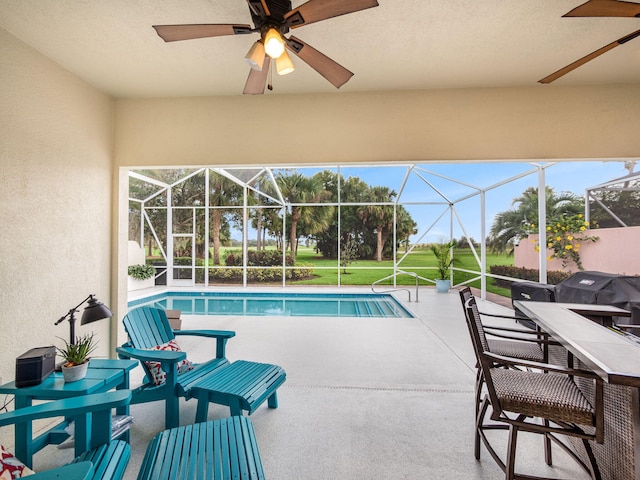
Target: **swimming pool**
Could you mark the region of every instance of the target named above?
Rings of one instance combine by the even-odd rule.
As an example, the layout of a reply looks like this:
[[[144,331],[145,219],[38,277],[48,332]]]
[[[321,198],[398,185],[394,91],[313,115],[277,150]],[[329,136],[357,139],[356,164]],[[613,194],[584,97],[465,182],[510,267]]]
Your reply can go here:
[[[373,317],[402,318],[415,317],[390,294],[346,293],[278,293],[250,292],[183,292],[169,291],[128,302],[128,307],[151,306],[159,308],[181,310],[183,314],[202,315],[276,316]]]

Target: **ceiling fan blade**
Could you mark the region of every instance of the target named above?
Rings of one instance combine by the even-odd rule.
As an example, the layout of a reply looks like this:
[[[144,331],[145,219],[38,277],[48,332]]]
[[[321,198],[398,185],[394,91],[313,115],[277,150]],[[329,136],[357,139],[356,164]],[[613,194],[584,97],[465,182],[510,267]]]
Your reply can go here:
[[[612,0],[590,0],[583,4],[566,13],[563,17],[640,17],[640,4],[631,2]]]
[[[264,93],[267,78],[270,68],[270,57],[265,55],[265,59],[261,71],[250,69],[249,75],[246,82],[244,89],[243,94],[259,95]]]
[[[262,18],[265,18],[271,15],[269,8],[265,0],[247,0],[249,7],[254,14]]]
[[[288,49],[305,62],[325,78],[337,88],[339,88],[351,78],[354,74],[333,60],[307,44],[292,35],[289,39],[286,39],[286,45]]]
[[[378,6],[377,0],[308,0],[307,2],[285,14],[284,18],[286,23],[289,28],[295,28],[330,18],[362,10]]]
[[[233,24],[185,24],[183,25],[154,25],[153,27],[161,38],[166,42],[212,37],[231,35],[248,34],[253,32],[249,25]]]
[[[546,77],[540,80],[539,83],[547,84],[552,82],[579,67],[614,48],[640,36],[640,29],[611,43],[593,52]]]

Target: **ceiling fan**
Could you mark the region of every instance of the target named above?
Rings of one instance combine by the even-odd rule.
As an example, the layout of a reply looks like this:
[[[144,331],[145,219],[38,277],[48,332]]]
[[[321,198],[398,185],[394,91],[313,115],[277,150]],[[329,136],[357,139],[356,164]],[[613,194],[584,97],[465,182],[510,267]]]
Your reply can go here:
[[[247,0],[254,27],[246,24],[203,24],[157,25],[153,26],[159,36],[166,42],[231,35],[239,35],[259,33],[261,38],[254,43],[245,58],[251,69],[244,88],[243,94],[263,94],[272,59],[275,60],[277,72],[282,75],[290,73],[295,69],[286,51],[287,49],[308,64],[338,89],[352,77],[353,73],[295,36],[285,37],[289,30],[330,18],[378,6],[377,0],[309,0],[293,10],[290,0]]]
[[[640,17],[640,3],[615,0],[588,0],[587,2],[566,13],[563,17]],[[589,54],[546,77],[540,80],[539,83],[548,84],[601,55],[618,46],[628,42],[640,36],[640,30],[637,30]]]

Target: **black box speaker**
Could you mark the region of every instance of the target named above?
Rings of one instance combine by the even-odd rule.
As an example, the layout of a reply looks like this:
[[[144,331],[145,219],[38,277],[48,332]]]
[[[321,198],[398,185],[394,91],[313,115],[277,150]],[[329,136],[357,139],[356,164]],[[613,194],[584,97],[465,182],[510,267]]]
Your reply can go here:
[[[39,347],[31,349],[16,358],[16,366],[15,383],[16,387],[22,387],[38,385],[54,371],[55,367],[55,361],[56,351],[54,346],[49,346],[45,347]]]

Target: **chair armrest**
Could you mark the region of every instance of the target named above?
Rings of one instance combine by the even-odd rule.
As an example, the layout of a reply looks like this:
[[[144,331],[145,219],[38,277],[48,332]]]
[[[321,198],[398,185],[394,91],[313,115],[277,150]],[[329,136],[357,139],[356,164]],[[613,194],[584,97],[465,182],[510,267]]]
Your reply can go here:
[[[35,480],[58,480],[62,479],[67,480],[85,480],[92,477],[94,471],[93,464],[89,461],[74,463],[50,470],[37,473],[29,476],[30,479]]]
[[[497,318],[501,318],[517,320],[530,320],[529,318],[525,316],[496,314],[493,313],[479,312],[481,316],[487,316]]]
[[[233,337],[236,335],[235,331],[219,330],[174,330],[173,332],[175,336],[182,335],[186,335],[207,337],[214,338],[224,338],[228,339]]]
[[[27,407],[0,414],[0,426],[46,418],[58,417],[65,416],[70,417],[74,415],[110,410],[114,408],[128,405],[131,399],[131,391],[123,389],[104,393],[67,398]]]
[[[216,330],[177,330],[173,332],[176,336],[180,335],[197,336],[211,338],[216,338],[216,358],[220,359],[225,358],[226,343],[228,339],[234,337],[235,333],[234,331]]]
[[[561,343],[557,341],[548,339],[548,335],[540,335],[536,332],[522,332],[532,337],[536,338],[527,338],[526,336],[514,335],[508,335],[500,333],[496,333],[493,327],[485,327],[485,334],[489,336],[530,343],[536,343],[540,345],[561,345]],[[498,328],[496,330],[502,331],[502,329]]]
[[[521,334],[548,337],[548,333],[540,331],[526,330],[515,328],[498,326],[490,325],[483,325],[484,330],[489,329],[496,330],[510,332]]]
[[[552,372],[592,379],[602,382],[602,380],[598,375],[591,371],[569,368],[556,365],[517,359],[495,354],[488,352],[484,352],[483,355],[491,360],[495,363],[506,366],[518,366],[542,370],[546,372]]]
[[[151,361],[158,362],[165,364],[175,364],[187,358],[186,352],[182,351],[153,350],[139,349],[124,346],[122,347],[117,347],[116,351],[121,358],[133,358],[147,362]]]

